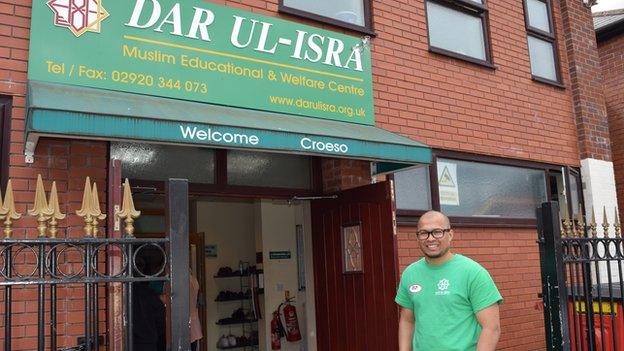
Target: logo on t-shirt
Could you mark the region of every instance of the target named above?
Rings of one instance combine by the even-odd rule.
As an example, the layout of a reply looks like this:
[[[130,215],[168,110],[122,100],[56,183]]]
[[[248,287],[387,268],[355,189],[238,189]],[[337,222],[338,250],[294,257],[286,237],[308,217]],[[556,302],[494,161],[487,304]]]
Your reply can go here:
[[[450,283],[448,279],[442,279],[437,283],[438,291],[434,294],[439,295],[446,295],[450,294],[450,291],[448,291],[449,286],[450,288]]]
[[[421,291],[422,289],[421,285],[415,284],[409,287],[409,291],[413,293],[417,293]]]

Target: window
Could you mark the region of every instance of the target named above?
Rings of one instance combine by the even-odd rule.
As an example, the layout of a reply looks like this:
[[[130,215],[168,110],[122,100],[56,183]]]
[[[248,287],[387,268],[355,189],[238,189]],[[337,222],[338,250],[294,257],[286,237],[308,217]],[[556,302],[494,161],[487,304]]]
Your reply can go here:
[[[426,6],[429,45],[432,52],[448,55],[492,67],[487,28],[487,8],[484,0],[455,0],[451,1],[427,0]]]
[[[477,162],[446,159],[437,159],[437,166],[440,210],[449,216],[464,217],[505,218],[515,218],[532,219],[536,216],[535,211],[536,207],[547,199],[546,192],[545,174],[543,170],[539,170],[526,168]]]
[[[575,170],[540,163],[505,159],[440,150],[434,152],[434,162],[430,166],[401,171],[394,174],[398,220],[403,223],[414,223],[423,212],[431,209],[440,210],[449,216],[454,224],[473,225],[534,226],[536,222],[536,209],[543,201],[567,201],[568,213],[577,213],[580,199],[579,177],[574,175]]]
[[[3,194],[8,181],[10,144],[10,115],[12,106],[11,103],[11,98],[7,97],[0,97],[0,188]]]
[[[311,162],[309,157],[300,155],[296,155],[272,153],[265,153],[235,150],[228,150],[227,155],[227,183],[233,185],[281,188],[311,189]]]
[[[318,193],[321,182],[320,159],[307,156],[239,150],[228,150],[176,145],[123,142],[110,142],[110,158],[120,160],[122,164],[122,177],[131,179],[139,187],[159,192],[164,189],[165,181],[170,178],[183,178],[189,181],[189,191],[195,194],[235,193],[291,197],[295,195],[310,195]]]
[[[525,20],[527,32],[527,38],[531,69],[532,77],[539,81],[560,85],[560,77],[558,63],[558,58],[552,13],[550,0],[525,0]]]
[[[164,181],[170,178],[186,178],[192,183],[200,183],[209,184],[214,183],[215,167],[214,150],[205,148],[197,148],[169,145],[138,143],[112,142],[110,151],[111,159],[118,159],[122,161],[122,174],[123,178]]]
[[[398,184],[401,184],[401,191],[396,191],[396,206],[401,209],[418,210],[427,210],[431,209],[431,200],[429,166],[425,167],[421,167],[395,173],[394,179],[398,190]]]
[[[370,34],[374,34],[372,30],[372,23],[370,13],[370,0],[350,0],[346,1],[324,0],[317,0],[313,1],[305,0],[280,0],[279,5],[279,11],[343,27],[363,32]]]

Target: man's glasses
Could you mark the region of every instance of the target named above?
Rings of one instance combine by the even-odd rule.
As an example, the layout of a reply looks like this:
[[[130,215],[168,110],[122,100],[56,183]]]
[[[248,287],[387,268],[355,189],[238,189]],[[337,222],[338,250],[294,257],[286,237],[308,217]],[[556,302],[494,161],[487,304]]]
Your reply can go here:
[[[434,229],[430,231],[425,230],[421,230],[417,231],[417,238],[420,240],[427,240],[431,234],[432,237],[436,239],[441,239],[444,235],[446,233],[450,231],[451,229],[449,228],[447,229]]]

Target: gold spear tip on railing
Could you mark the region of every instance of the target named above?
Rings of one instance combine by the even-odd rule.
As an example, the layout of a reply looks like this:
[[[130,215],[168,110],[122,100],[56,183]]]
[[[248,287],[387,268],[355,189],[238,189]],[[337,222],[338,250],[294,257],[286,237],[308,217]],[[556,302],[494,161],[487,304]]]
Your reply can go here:
[[[39,174],[37,177],[37,179],[34,204],[32,209],[28,210],[28,214],[32,216],[50,216],[51,212],[46,199],[45,195],[45,191],[41,175]]]
[[[94,182],[92,186],[92,202],[91,206],[93,219],[92,218],[93,232],[93,237],[97,237],[97,236],[99,230],[98,225],[98,220],[102,220],[106,218],[106,214],[103,214],[100,209],[99,199],[98,194],[97,184]]]
[[[90,178],[86,176],[85,184],[83,192],[83,195],[81,209],[76,211],[77,215],[84,218],[85,217],[89,215],[91,211],[92,197],[92,192],[90,182]]]
[[[583,215],[581,209],[581,208],[579,205],[577,217],[578,229],[578,236],[580,237],[584,237],[585,235],[585,225]]]
[[[567,209],[567,205],[564,205],[564,218],[562,221],[563,225],[563,229],[561,230],[562,234],[561,236],[564,237],[573,237],[572,224],[572,223],[569,218],[568,210]]]
[[[29,215],[37,217],[37,222],[39,223],[37,227],[39,233],[38,236],[41,237],[45,237],[47,229],[47,223],[46,223],[53,213],[46,200],[45,191],[40,173],[37,177],[37,181],[36,188],[34,204],[32,209],[28,211]]]
[[[65,214],[61,213],[59,203],[57,189],[55,180],[52,184],[50,195],[48,202],[48,204],[52,213],[49,221],[50,227],[50,238],[56,238],[58,221],[66,218]]]
[[[606,210],[606,206],[603,206],[603,221],[602,225],[603,229],[603,237],[608,237],[609,228],[610,224],[608,223],[608,219]]]
[[[100,209],[99,197],[98,193],[97,184],[94,182],[92,186],[92,214],[100,220],[101,220],[105,219],[107,215],[102,213]]]
[[[8,180],[7,186],[3,204],[1,208],[6,209],[6,213],[3,217],[4,221],[4,231],[5,238],[10,238],[12,231],[12,225],[13,221],[20,219],[22,215],[16,211],[16,207],[15,206],[11,180]]]
[[[621,237],[621,227],[618,212],[617,206],[614,211],[615,216],[614,218],[614,222],[615,236],[619,238]]]
[[[122,204],[122,208],[117,214],[118,217],[125,220],[126,225],[125,230],[127,236],[133,236],[134,230],[133,221],[140,216],[141,212],[136,210],[134,204],[130,186],[129,181],[126,177],[124,184],[123,199]]]
[[[48,202],[48,204],[52,213],[52,218],[54,218],[58,220],[63,220],[66,216],[65,214],[61,213],[59,204],[58,195],[57,189],[55,180],[54,182],[53,180],[50,195]]]

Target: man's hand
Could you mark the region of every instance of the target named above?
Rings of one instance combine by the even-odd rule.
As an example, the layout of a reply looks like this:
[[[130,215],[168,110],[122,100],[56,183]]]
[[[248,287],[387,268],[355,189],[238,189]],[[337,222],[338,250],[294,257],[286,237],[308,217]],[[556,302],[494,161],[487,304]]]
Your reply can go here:
[[[412,343],[415,323],[413,311],[405,308],[401,308],[400,312],[399,329],[399,351],[412,351]]]
[[[476,313],[476,317],[482,329],[478,342],[476,350],[479,351],[494,351],[500,336],[500,328],[499,305],[496,303]]]

